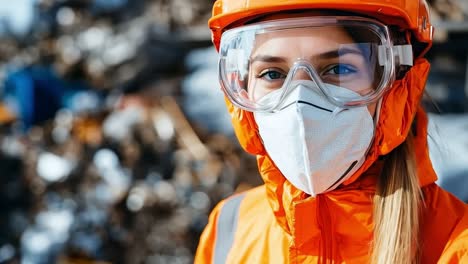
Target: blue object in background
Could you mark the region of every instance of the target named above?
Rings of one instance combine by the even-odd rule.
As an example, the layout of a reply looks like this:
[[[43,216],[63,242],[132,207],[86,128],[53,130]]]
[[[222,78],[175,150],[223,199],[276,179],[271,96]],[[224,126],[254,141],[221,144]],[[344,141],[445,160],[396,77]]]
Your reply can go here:
[[[7,76],[4,86],[4,90],[3,99],[10,108],[16,114],[22,125],[22,128],[26,131],[34,125],[38,125],[53,118],[58,110],[65,108],[73,112],[94,111],[99,108],[102,99],[97,92],[93,90],[83,82],[75,81],[77,82],[63,80],[57,75],[51,66],[36,65],[24,68],[13,72]]]
[[[40,123],[53,117],[57,110],[61,109],[61,99],[64,91],[60,80],[55,74],[50,67],[42,66],[31,66],[14,72],[6,78],[4,96],[8,104],[13,107],[19,119],[22,121],[23,127],[26,130],[32,126]]]

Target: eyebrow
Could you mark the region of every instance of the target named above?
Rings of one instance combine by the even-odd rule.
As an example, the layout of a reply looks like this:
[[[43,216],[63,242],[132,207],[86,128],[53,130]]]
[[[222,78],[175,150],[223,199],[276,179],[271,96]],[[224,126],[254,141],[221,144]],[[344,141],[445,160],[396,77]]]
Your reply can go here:
[[[363,55],[363,53],[360,49],[356,49],[348,47],[346,47],[339,49],[330,51],[313,56],[314,57],[316,57],[320,59],[330,59],[335,58],[348,54],[354,54]]]
[[[339,49],[333,50],[327,52],[312,56],[312,60],[319,59],[330,59],[337,58],[344,55],[349,54],[354,54],[363,55],[363,52],[359,49],[355,49],[347,47]],[[264,55],[256,55],[251,61],[251,63],[258,61],[269,63],[282,63],[287,62],[287,58],[285,57],[276,56]]]
[[[284,57],[275,56],[265,55],[256,55],[251,61],[251,63],[253,63],[257,61],[265,62],[270,63],[282,63],[287,61],[288,60]]]

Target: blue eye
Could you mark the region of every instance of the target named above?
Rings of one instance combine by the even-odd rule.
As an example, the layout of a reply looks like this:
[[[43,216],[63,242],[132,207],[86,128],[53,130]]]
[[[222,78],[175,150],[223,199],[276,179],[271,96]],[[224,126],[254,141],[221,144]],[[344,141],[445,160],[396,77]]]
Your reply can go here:
[[[342,64],[338,64],[331,68],[325,73],[330,74],[342,75],[356,73],[357,71],[351,66]]]
[[[281,72],[273,70],[268,70],[259,74],[257,77],[262,78],[264,78],[270,81],[272,81],[286,78],[286,75],[281,73]]]

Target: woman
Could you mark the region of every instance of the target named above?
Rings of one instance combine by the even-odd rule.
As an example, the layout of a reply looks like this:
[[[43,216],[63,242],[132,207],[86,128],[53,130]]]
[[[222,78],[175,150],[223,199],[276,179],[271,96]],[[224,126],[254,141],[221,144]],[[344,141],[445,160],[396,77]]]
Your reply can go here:
[[[429,158],[427,144],[427,118],[420,104],[430,64],[422,57],[432,44],[432,29],[425,0],[390,0],[383,2],[368,0],[249,0],[219,0],[214,3],[213,16],[209,22],[215,46],[220,52],[219,75],[237,138],[246,151],[257,156],[259,169],[265,185],[224,200],[213,210],[208,224],[202,235],[195,259],[195,263],[462,263],[468,260],[468,206],[434,184],[436,177]]]

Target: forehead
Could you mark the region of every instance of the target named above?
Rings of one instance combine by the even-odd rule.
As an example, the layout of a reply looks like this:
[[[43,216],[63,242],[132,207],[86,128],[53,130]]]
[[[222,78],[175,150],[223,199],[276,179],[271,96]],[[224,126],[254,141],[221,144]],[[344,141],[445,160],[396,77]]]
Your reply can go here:
[[[352,38],[344,28],[340,26],[325,26],[323,27],[297,28],[260,33],[255,38],[253,53],[265,52],[272,53],[290,53],[305,52],[311,55],[311,53],[317,53],[335,48],[343,44],[348,44],[354,42]]]

